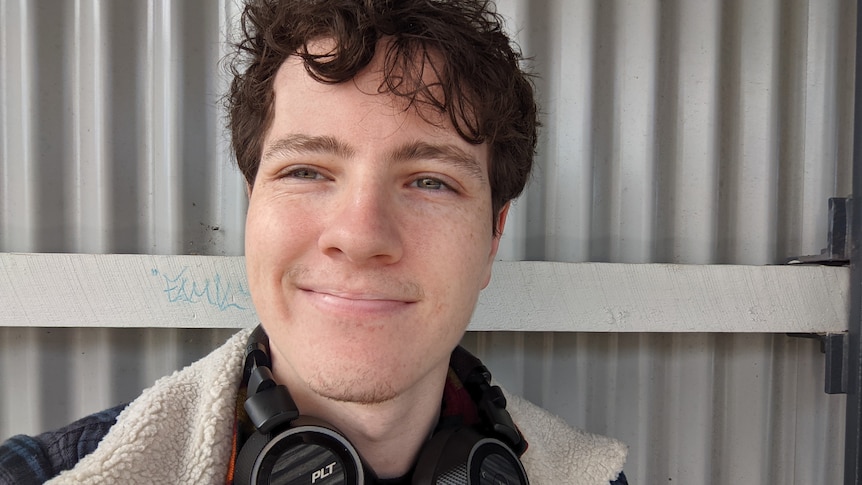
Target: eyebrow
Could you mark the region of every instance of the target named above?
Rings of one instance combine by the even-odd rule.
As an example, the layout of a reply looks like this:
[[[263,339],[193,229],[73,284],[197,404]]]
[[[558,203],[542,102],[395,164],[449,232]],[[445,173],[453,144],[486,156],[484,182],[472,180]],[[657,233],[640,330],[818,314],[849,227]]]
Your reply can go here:
[[[470,176],[481,182],[485,181],[485,174],[478,160],[467,152],[456,146],[448,144],[435,144],[419,141],[405,143],[393,151],[388,157],[391,163],[431,159],[444,162],[464,171]]]
[[[267,145],[261,160],[266,160],[280,156],[302,155],[312,153],[329,154],[333,154],[343,158],[351,158],[355,152],[352,148],[333,137],[327,136],[312,136],[300,134],[290,134]]]
[[[424,160],[437,160],[448,164],[456,168],[463,170],[470,176],[481,182],[486,182],[485,173],[477,159],[466,151],[454,145],[448,144],[436,144],[420,141],[414,141],[405,143],[391,151],[387,156],[387,162],[394,163]],[[352,158],[356,152],[351,146],[331,136],[314,136],[299,134],[289,134],[270,143],[266,148],[262,157],[262,161],[281,156],[294,156],[312,153],[325,154],[331,154],[346,159]]]

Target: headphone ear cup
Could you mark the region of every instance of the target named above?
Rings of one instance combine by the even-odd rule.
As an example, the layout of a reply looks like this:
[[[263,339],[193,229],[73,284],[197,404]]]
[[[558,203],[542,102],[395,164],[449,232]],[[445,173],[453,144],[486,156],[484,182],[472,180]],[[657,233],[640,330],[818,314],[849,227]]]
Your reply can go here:
[[[270,439],[270,435],[254,432],[248,439],[240,449],[235,462],[234,481],[235,485],[248,485],[255,483],[252,479],[252,474],[257,457]]]
[[[298,484],[352,484],[363,485],[365,481],[365,471],[358,453],[345,437],[333,428],[318,420],[302,416],[290,423],[290,427],[278,429],[267,434],[257,431],[248,439],[241,449],[237,458],[234,479],[236,485],[279,484],[291,485]]]
[[[500,440],[486,437],[471,428],[463,427],[442,430],[436,433],[423,448],[418,459],[412,480],[412,484],[447,484],[454,483],[471,485],[490,484],[529,484],[526,473],[520,461],[513,451]]]

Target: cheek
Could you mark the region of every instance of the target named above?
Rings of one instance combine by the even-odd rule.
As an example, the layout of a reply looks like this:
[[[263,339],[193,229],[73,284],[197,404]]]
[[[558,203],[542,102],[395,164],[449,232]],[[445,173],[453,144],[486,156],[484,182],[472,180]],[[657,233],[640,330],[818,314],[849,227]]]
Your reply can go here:
[[[266,211],[266,207],[259,203],[256,203],[253,199],[249,206],[246,221],[245,246],[247,261],[256,261],[266,257],[268,252],[264,250],[270,243],[270,241],[273,237],[273,230],[278,230],[277,226],[273,224],[271,215]]]
[[[420,256],[412,260],[421,262],[430,272],[435,274],[434,280],[451,291],[471,292],[480,290],[485,284],[490,267],[492,245],[491,226],[484,214],[466,213],[462,212],[448,215],[429,224],[420,224],[412,228],[411,237],[414,241],[413,251]]]
[[[289,206],[276,204],[270,201],[252,200],[246,218],[245,248],[246,260],[250,283],[252,279],[261,280],[269,273],[272,278],[275,272],[284,269],[283,265],[295,257],[297,253],[303,246],[302,242],[312,230],[313,220],[307,217],[301,217],[296,213],[289,210]]]
[[[272,196],[268,198],[252,199],[247,213],[246,224],[246,241],[256,246],[265,245],[294,238],[298,239],[310,229],[314,222],[314,218],[310,216],[312,212],[300,204],[282,197]]]

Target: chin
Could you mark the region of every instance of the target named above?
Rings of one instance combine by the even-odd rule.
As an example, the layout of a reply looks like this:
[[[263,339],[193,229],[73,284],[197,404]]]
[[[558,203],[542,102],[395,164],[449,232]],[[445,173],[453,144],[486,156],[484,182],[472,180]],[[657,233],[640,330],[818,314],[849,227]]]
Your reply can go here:
[[[334,401],[369,405],[385,403],[394,399],[398,396],[398,392],[391,382],[359,373],[353,372],[342,373],[338,372],[332,372],[339,375],[331,375],[320,370],[306,381],[308,386],[314,393]]]

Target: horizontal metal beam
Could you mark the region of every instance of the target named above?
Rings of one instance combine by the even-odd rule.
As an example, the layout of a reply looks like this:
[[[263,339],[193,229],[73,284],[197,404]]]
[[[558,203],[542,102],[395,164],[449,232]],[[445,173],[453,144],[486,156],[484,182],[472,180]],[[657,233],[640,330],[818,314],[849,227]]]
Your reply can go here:
[[[847,330],[849,302],[849,268],[824,266],[754,266],[522,262],[496,262],[490,286],[481,295],[469,329],[487,331],[692,332],[835,333]],[[243,257],[67,254],[0,254],[0,326],[63,327],[126,327],[237,328],[258,323],[246,283]]]

